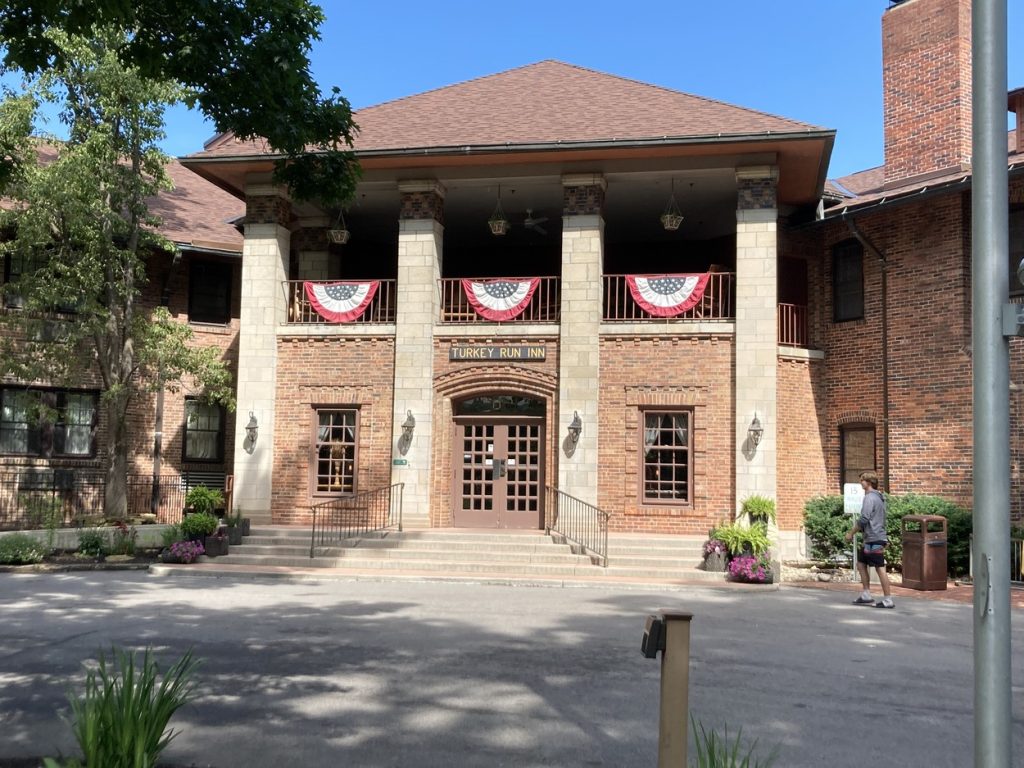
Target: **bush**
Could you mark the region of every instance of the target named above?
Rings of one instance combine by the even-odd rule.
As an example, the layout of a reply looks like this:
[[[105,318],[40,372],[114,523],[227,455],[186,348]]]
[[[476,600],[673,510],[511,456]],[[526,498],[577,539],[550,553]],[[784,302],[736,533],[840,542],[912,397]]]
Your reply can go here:
[[[732,556],[742,555],[747,550],[756,556],[766,553],[770,548],[771,544],[765,525],[760,523],[749,526],[734,523],[727,525],[720,526],[712,532],[712,538],[723,542]]]
[[[970,536],[973,529],[973,519],[970,511],[940,497],[911,494],[886,496],[887,515],[886,528],[889,542],[884,556],[890,569],[902,568],[902,518],[906,515],[938,515],[947,518],[948,572],[954,576],[966,573],[969,568]],[[843,514],[843,496],[825,496],[809,500],[805,506],[804,521],[805,531],[811,542],[811,557],[816,560],[831,561],[849,552],[852,546],[843,538],[853,525],[854,517]]]
[[[166,548],[171,546],[174,543],[183,539],[183,535],[179,525],[170,525],[161,532],[163,546]]]
[[[83,556],[96,558],[103,557],[107,551],[107,542],[105,534],[97,529],[86,529],[79,532],[78,538],[79,542],[78,547],[78,553]]]
[[[218,520],[213,514],[207,513],[193,513],[184,517],[180,525],[181,532],[185,537],[200,536],[208,536],[213,534],[217,530],[218,524]]]
[[[4,536],[0,536],[0,564],[20,565],[38,563],[42,561],[48,550],[41,542],[26,534],[11,534]]]
[[[162,752],[177,734],[167,729],[168,722],[174,713],[193,698],[195,685],[190,679],[198,665],[190,650],[161,677],[156,662],[147,648],[139,664],[135,654],[114,648],[110,666],[100,653],[97,669],[87,671],[84,694],[80,699],[69,694],[72,711],[72,727],[86,766],[102,766],[106,768],[153,768]]]
[[[219,490],[211,489],[203,485],[197,485],[188,491],[185,498],[185,506],[191,509],[196,513],[205,513],[209,514],[223,507],[224,503],[224,498],[223,493]]]
[[[133,526],[129,526],[123,522],[118,522],[113,535],[113,539],[111,545],[111,553],[115,555],[126,555],[131,556],[135,554],[137,538],[137,529]]]

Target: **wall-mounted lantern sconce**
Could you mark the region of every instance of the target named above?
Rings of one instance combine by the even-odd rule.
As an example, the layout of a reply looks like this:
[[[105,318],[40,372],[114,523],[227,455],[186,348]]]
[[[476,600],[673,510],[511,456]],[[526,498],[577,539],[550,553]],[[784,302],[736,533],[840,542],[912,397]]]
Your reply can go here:
[[[258,435],[258,422],[253,411],[249,411],[249,421],[245,428],[246,441],[244,447],[250,455],[254,450]]]
[[[582,422],[577,411],[574,411],[574,416],[572,421],[568,427],[568,436],[571,443],[575,445],[579,440],[582,430]]]
[[[398,450],[400,455],[405,456],[408,452],[411,445],[416,422],[411,410],[407,410],[407,415],[405,420],[401,426],[402,433],[398,441]]]
[[[758,446],[761,440],[764,431],[760,421],[755,412],[755,415],[748,429],[748,438],[753,446]]]

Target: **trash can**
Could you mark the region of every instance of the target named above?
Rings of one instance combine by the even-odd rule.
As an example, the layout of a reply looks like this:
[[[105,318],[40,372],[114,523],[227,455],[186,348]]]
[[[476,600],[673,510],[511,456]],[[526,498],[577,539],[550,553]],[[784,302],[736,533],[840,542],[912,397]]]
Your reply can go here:
[[[947,586],[947,519],[941,516],[927,515],[906,515],[902,520],[903,574],[903,586],[919,590],[945,590]]]

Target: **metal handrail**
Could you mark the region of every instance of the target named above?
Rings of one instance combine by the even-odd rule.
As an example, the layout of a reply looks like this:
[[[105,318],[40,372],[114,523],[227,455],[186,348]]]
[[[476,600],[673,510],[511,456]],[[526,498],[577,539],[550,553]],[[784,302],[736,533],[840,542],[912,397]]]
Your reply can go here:
[[[315,548],[339,544],[345,539],[397,527],[398,532],[402,532],[402,506],[404,482],[393,485],[330,500],[311,506],[312,520],[310,558],[315,557]]]
[[[438,283],[441,297],[440,322],[447,324],[477,324],[493,322],[479,315],[469,301],[462,284],[462,279],[468,279],[485,281],[498,279],[521,280],[526,278],[509,277],[507,278],[441,278]],[[556,276],[544,276],[539,278],[538,286],[530,302],[521,314],[504,323],[558,323],[560,314],[560,279]]]
[[[556,533],[567,541],[580,547],[591,556],[591,560],[599,560],[603,567],[608,567],[608,522],[610,514],[589,503],[568,494],[554,487],[546,486],[547,500],[545,515],[545,529],[547,536]]]
[[[809,347],[808,309],[806,305],[800,305],[784,303],[778,303],[778,331],[779,335],[778,344],[788,346],[805,348]]]
[[[317,313],[305,293],[305,282],[328,284],[339,281],[325,280],[314,281],[293,280],[283,282],[288,304],[287,325],[331,324]],[[350,322],[354,324],[386,324],[395,322],[397,287],[397,281],[393,279],[381,279],[375,295],[362,314]]]
[[[642,308],[634,299],[629,288],[626,274],[604,274],[603,279],[603,320],[608,321],[650,322],[657,321],[666,322],[689,321],[723,321],[735,319],[735,273],[723,272],[711,272],[702,297],[694,306],[677,316],[669,318],[655,317]]]

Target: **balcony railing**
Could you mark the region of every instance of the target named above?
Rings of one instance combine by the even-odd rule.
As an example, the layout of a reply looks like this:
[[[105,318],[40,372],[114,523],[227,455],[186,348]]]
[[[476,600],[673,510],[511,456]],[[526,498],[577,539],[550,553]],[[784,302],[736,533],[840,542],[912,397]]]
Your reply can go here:
[[[626,275],[604,275],[604,303],[603,320],[608,321],[625,321],[629,322],[646,321],[721,321],[734,319],[734,289],[735,273],[711,272],[703,296],[693,307],[674,317],[664,318],[653,316],[645,310],[634,300],[629,288]]]
[[[320,316],[307,297],[304,286],[305,282],[314,282],[320,284],[330,284],[339,281],[308,281],[297,280],[285,282],[284,287],[288,301],[287,324],[334,324]],[[383,324],[395,322],[396,280],[380,280],[376,293],[362,314],[349,322],[357,324]]]
[[[530,323],[558,323],[560,315],[560,282],[558,277],[550,276],[539,278],[539,284],[530,301],[520,315],[502,322],[519,324]],[[479,315],[469,301],[462,284],[463,278],[442,278],[440,282],[441,300],[441,311],[440,322],[448,324],[477,324],[494,322]],[[480,281],[494,280],[502,278],[467,278]],[[525,278],[504,278],[511,280],[517,280]]]
[[[807,306],[783,303],[779,303],[778,308],[778,332],[779,336],[778,343],[782,345],[806,348],[809,346],[808,310]]]

